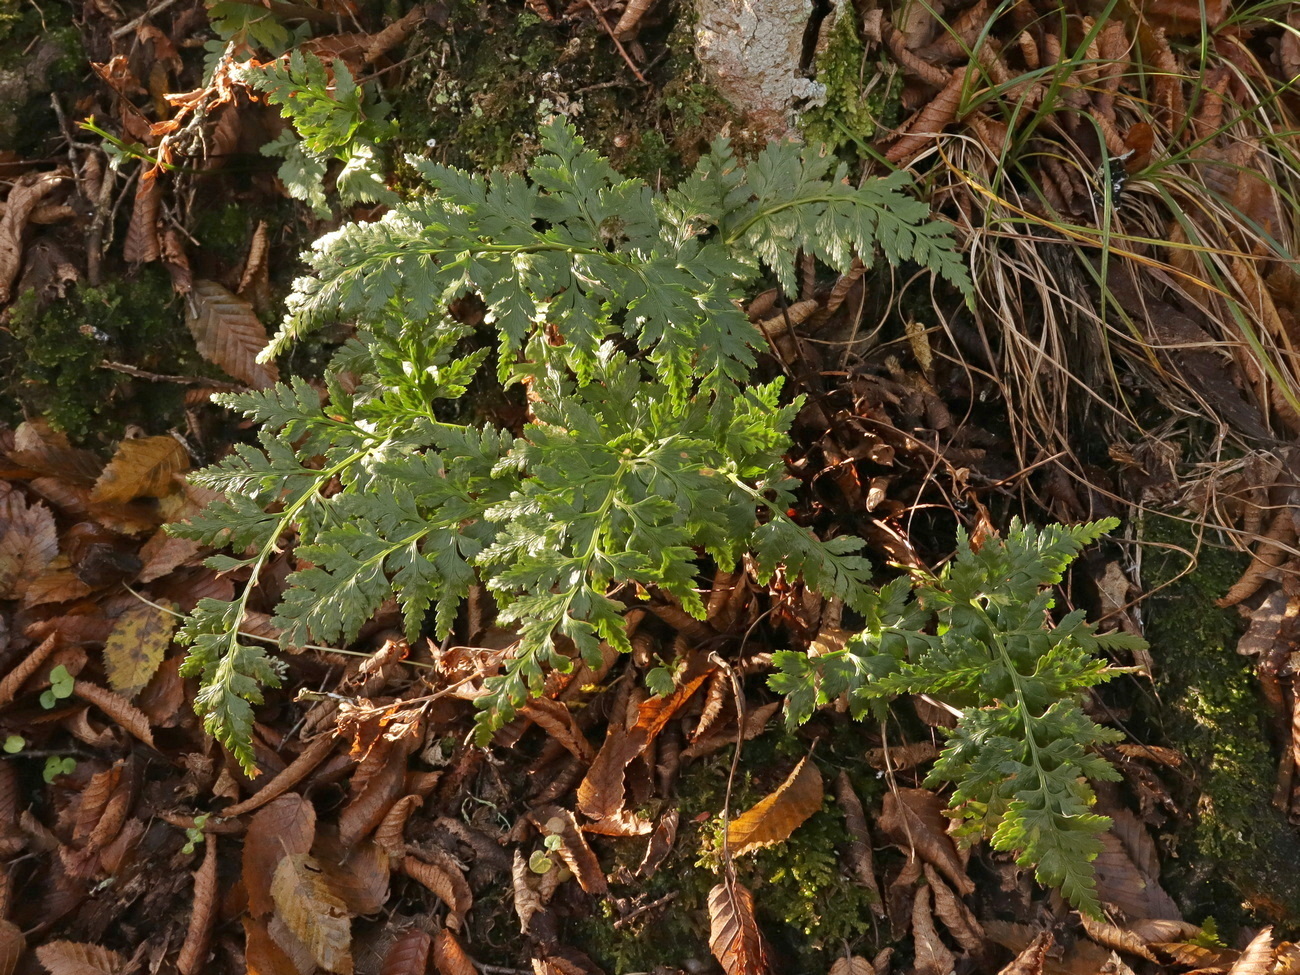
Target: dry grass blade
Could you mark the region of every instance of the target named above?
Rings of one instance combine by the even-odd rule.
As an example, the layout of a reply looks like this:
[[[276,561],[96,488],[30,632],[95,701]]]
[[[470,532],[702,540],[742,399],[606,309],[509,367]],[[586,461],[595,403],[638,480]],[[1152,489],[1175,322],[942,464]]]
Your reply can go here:
[[[187,323],[200,354],[232,376],[255,388],[264,388],[273,384],[278,378],[278,371],[274,364],[266,365],[257,362],[256,358],[268,341],[265,328],[248,302],[213,281],[196,280],[188,300]]]
[[[352,975],[350,920],[344,902],[329,885],[320,864],[308,854],[291,854],[284,857],[277,867],[271,890],[277,916],[302,943],[319,966],[338,975]]]
[[[217,875],[217,835],[208,833],[203,840],[205,848],[203,861],[194,875],[194,892],[190,923],[176,963],[179,975],[198,975],[205,970],[211,936],[216,915],[218,898]]]
[[[822,776],[814,763],[805,756],[778,789],[729,824],[726,837],[727,845],[733,853],[739,854],[784,841],[814,813],[821,809],[824,793]]]
[[[735,882],[724,882],[711,889],[708,900],[710,923],[710,950],[728,975],[766,975],[770,970],[767,946],[755,917],[753,895],[748,889]]]

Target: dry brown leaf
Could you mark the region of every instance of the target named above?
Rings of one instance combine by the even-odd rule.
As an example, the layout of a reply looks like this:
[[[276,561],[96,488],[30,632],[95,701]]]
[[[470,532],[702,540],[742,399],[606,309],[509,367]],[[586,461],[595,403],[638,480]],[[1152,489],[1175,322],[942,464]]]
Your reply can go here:
[[[122,440],[113,458],[95,483],[91,495],[92,503],[127,503],[141,497],[163,498],[177,489],[175,476],[189,469],[189,457],[185,449],[176,438],[169,435]]]
[[[104,665],[109,682],[114,691],[131,699],[144,688],[163,661],[177,623],[176,617],[151,605],[142,603],[126,610],[119,616],[104,646]]]
[[[323,863],[330,886],[344,901],[350,913],[359,916],[379,914],[389,897],[390,860],[388,854],[373,841],[361,841],[349,850],[347,856],[341,864]]]
[[[649,879],[672,850],[675,844],[680,816],[679,809],[669,809],[660,818],[647,845],[646,852],[636,871],[636,876],[643,880]]]
[[[934,793],[920,789],[897,789],[886,793],[879,823],[894,845],[906,852],[914,849],[924,861],[933,865],[949,882],[960,895],[965,896],[973,892],[974,884],[967,875],[960,856],[947,830],[948,819],[944,816],[945,802]]]
[[[0,918],[0,975],[13,975],[26,949],[26,942],[21,929],[10,921]]]
[[[589,894],[604,895],[608,893],[608,883],[597,857],[578,827],[572,812],[557,806],[549,806],[534,811],[530,817],[544,835],[559,835],[562,841],[558,853],[578,881],[583,890]]]
[[[1114,950],[1127,952],[1153,962],[1159,961],[1143,940],[1132,932],[1112,924],[1091,918],[1083,913],[1081,919],[1085,931],[1092,940],[1103,946]]]
[[[1285,561],[1288,555],[1286,547],[1293,545],[1297,538],[1297,529],[1290,509],[1284,507],[1275,514],[1266,533],[1256,546],[1251,562],[1225,595],[1215,602],[1221,609],[1234,606],[1255,594],[1275,569]]]
[[[1272,927],[1270,926],[1260,931],[1244,950],[1229,971],[1227,975],[1267,975],[1272,970],[1274,957]]]
[[[420,795],[410,794],[395,802],[376,829],[374,841],[394,859],[400,858],[405,850],[404,832],[406,823],[412,812],[424,803]]]
[[[20,689],[54,651],[59,644],[59,636],[57,631],[49,636],[40,644],[29,652],[25,656],[0,682],[0,708],[6,707],[13,701]]]
[[[125,763],[119,762],[108,769],[95,774],[81,791],[73,833],[73,843],[77,846],[84,846],[98,825],[109,802],[121,779]]]
[[[915,972],[919,975],[949,975],[955,969],[956,957],[943,942],[934,926],[931,902],[931,889],[923,884],[914,894],[911,919],[913,940],[915,951]]]
[[[174,537],[161,529],[141,547],[138,554],[143,566],[136,579],[141,582],[151,582],[166,575],[182,565],[195,564],[202,546],[190,539]]]
[[[452,931],[444,928],[435,936],[433,946],[433,962],[438,975],[477,975],[477,970],[471,958],[465,951]]]
[[[1102,902],[1117,908],[1130,917],[1181,919],[1181,913],[1172,899],[1159,884],[1158,878],[1147,874],[1137,867],[1121,840],[1112,831],[1101,835],[1102,851],[1094,861],[1097,896]]]
[[[179,975],[197,975],[205,969],[213,927],[216,916],[218,897],[217,874],[217,835],[210,833],[204,836],[205,851],[202,863],[194,875],[194,896],[189,926],[176,963]]]
[[[706,671],[689,681],[666,697],[651,697],[639,705],[637,722],[626,732],[614,725],[578,789],[578,809],[591,820],[601,820],[616,815],[624,806],[624,784],[627,767],[647,746],[701,685],[711,672]]]
[[[836,780],[836,797],[843,813],[850,838],[848,856],[855,875],[860,883],[875,895],[871,910],[878,916],[884,916],[883,900],[874,872],[872,841],[863,808],[846,771],[841,770]]]
[[[97,707],[121,727],[138,739],[151,747],[155,747],[148,720],[145,714],[125,699],[106,689],[78,679],[74,684],[74,694]]]
[[[0,599],[21,598],[32,580],[40,576],[51,561],[58,553],[58,543],[53,513],[42,503],[29,504],[18,490],[9,489],[0,499]]]
[[[158,180],[161,171],[160,167],[145,162],[137,185],[131,219],[124,242],[123,258],[130,263],[145,263],[157,260],[161,252],[161,244],[158,226],[158,220],[162,199],[162,187]]]
[[[590,743],[577,726],[572,713],[564,703],[547,698],[539,698],[531,701],[519,713],[531,720],[544,730],[555,740],[586,765],[593,760],[595,753]]]
[[[1019,952],[1014,960],[1000,971],[998,975],[1042,975],[1048,955],[1054,945],[1054,937],[1050,931],[1042,931],[1034,937],[1032,941]]]
[[[396,800],[404,791],[408,751],[405,747],[397,746],[388,749],[384,763],[374,774],[370,775],[359,792],[355,793],[339,815],[339,838],[343,847],[349,847],[370,834],[383,820]]]
[[[245,933],[245,943],[246,975],[300,975],[298,969],[288,956],[272,938],[263,922],[245,915],[243,922]]]
[[[311,950],[288,926],[280,916],[274,915],[267,925],[267,934],[298,975],[316,975],[319,969]]]
[[[313,805],[298,794],[289,794],[276,799],[252,817],[242,851],[242,870],[251,914],[260,919],[275,909],[271,889],[280,859],[289,854],[308,854],[314,841],[316,826],[316,815]]]
[[[261,808],[282,795],[308,775],[333,750],[336,740],[331,734],[324,734],[310,742],[306,748],[287,766],[252,796],[223,810],[222,815],[227,817],[240,815]]]
[[[6,198],[4,212],[0,219],[0,306],[7,305],[12,296],[11,289],[23,263],[23,235],[31,215],[44,198],[57,189],[66,179],[66,169],[47,172],[23,174],[13,183]]]
[[[838,957],[830,968],[829,975],[874,975],[875,971],[871,961],[860,956]]]
[[[396,940],[386,952],[380,971],[380,975],[425,975],[427,969],[432,940],[428,933],[417,928],[407,932]]]
[[[405,857],[401,863],[403,871],[435,894],[449,909],[448,924],[456,930],[463,928],[465,916],[473,902],[472,892],[462,872],[450,855],[438,848],[434,847],[420,852],[428,861],[412,856]]]
[[[867,761],[874,768],[880,770],[890,769],[897,770],[910,769],[936,758],[939,753],[939,747],[932,741],[923,741],[900,746],[892,746],[870,749],[867,753]]]
[[[517,848],[514,853],[512,872],[513,901],[516,913],[519,918],[522,932],[527,935],[534,919],[546,913],[542,899],[533,885],[537,876],[531,872],[521,852]]]
[[[251,304],[215,282],[197,279],[188,298],[187,323],[200,354],[232,376],[255,388],[267,388],[278,379],[278,370],[275,365],[258,363],[255,358],[268,343],[268,337]]]
[[[723,882],[710,891],[708,901],[710,920],[710,950],[728,975],[766,975],[770,971],[767,947],[756,920],[752,893],[740,884]]]
[[[824,792],[822,776],[815,764],[805,756],[776,790],[729,824],[725,840],[733,854],[739,854],[783,842],[812,815],[821,808]]]
[[[97,945],[65,941],[56,941],[35,948],[37,958],[50,975],[121,975],[126,966],[126,961],[120,954]]]
[[[979,954],[985,947],[986,939],[981,925],[974,915],[939,876],[937,871],[930,864],[924,864],[924,874],[933,894],[934,914],[939,918],[958,945],[969,954]]]
[[[353,968],[350,923],[346,905],[328,883],[320,864],[308,854],[293,853],[285,856],[277,867],[271,889],[277,916],[306,947],[317,964],[336,975],[351,975]]]
[[[956,119],[968,73],[974,70],[971,65],[954,71],[940,92],[919,111],[908,127],[908,131],[886,152],[886,159],[892,163],[902,163],[909,161],[936,140],[944,128]]]

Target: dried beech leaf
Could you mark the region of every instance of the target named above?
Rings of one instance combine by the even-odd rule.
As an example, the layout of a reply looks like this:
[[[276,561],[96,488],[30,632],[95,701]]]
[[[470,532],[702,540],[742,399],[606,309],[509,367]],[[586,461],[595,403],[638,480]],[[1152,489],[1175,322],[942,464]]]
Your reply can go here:
[[[739,884],[725,882],[714,887],[710,892],[708,900],[710,920],[710,950],[728,975],[767,975],[770,969],[766,944],[756,922],[752,892]]]
[[[547,698],[539,698],[532,701],[519,712],[534,722],[582,762],[588,764],[593,760],[595,752],[591,745],[576,724],[573,714],[564,703]]]
[[[830,968],[829,975],[875,975],[874,967],[870,961],[860,956],[842,957],[837,958]]]
[[[963,950],[970,954],[976,954],[984,949],[986,940],[982,927],[973,914],[942,879],[931,865],[924,864],[924,875],[933,895],[934,913]]]
[[[535,810],[531,817],[545,835],[557,834],[563,841],[557,852],[577,879],[583,890],[589,894],[604,895],[608,893],[608,883],[597,857],[578,827],[572,812],[555,806]]]
[[[37,959],[50,975],[121,975],[127,963],[120,954],[97,945],[65,941],[56,941],[36,948]]]
[[[429,934],[423,930],[413,929],[400,937],[391,945],[384,958],[379,975],[425,975],[427,969],[432,940]]]
[[[208,833],[204,840],[204,858],[199,868],[194,874],[194,890],[192,911],[187,933],[176,963],[179,975],[198,975],[205,969],[218,900],[217,877],[217,835]]]
[[[351,941],[350,920],[345,904],[328,883],[320,864],[310,855],[296,853],[284,856],[277,867],[271,889],[277,915],[294,935],[302,941],[318,965],[339,975],[352,975],[353,962],[350,950]]]
[[[26,949],[26,942],[21,929],[11,922],[0,918],[0,975],[13,975]]]
[[[360,916],[376,915],[381,911],[389,896],[389,879],[391,870],[388,854],[371,841],[363,841],[351,848],[342,864],[323,863],[330,885],[344,901],[350,913]]]
[[[355,793],[339,815],[339,840],[344,847],[350,847],[371,833],[382,821],[394,803],[404,790],[408,751],[403,747],[393,747],[388,749],[385,761],[378,771],[369,777],[359,792]]]
[[[912,932],[915,949],[915,972],[919,975],[949,975],[955,968],[956,958],[940,937],[934,925],[931,907],[931,889],[927,886],[921,886],[914,894],[912,916]]]
[[[122,441],[112,459],[94,485],[90,500],[94,503],[127,503],[141,497],[163,498],[177,489],[176,475],[189,469],[189,457],[185,449],[173,436],[157,436]]]
[[[257,793],[245,800],[228,807],[222,812],[222,816],[236,816],[261,808],[282,795],[312,772],[334,748],[335,738],[330,734],[324,734],[310,742],[304,750],[286,767],[263,786]]]
[[[514,853],[512,872],[513,899],[516,913],[520,921],[521,931],[527,935],[535,917],[545,914],[546,910],[540,895],[532,885],[535,875],[531,873],[527,863],[521,852],[517,848]]]
[[[147,684],[163,661],[177,623],[176,617],[151,605],[143,603],[129,608],[119,616],[104,646],[104,665],[112,690],[131,699]]]
[[[805,756],[777,790],[760,801],[738,818],[730,822],[727,833],[727,843],[733,853],[738,854],[782,842],[810,817],[821,808],[824,792],[822,776],[814,763]]]
[[[404,832],[406,823],[412,812],[424,803],[422,797],[411,793],[393,804],[376,830],[373,840],[394,859],[400,858],[405,849]]]
[[[161,252],[161,245],[158,227],[158,218],[162,200],[162,187],[158,180],[161,170],[158,166],[142,163],[143,171],[137,185],[132,214],[123,247],[123,258],[130,263],[145,263],[157,260]]]
[[[13,701],[20,689],[26,682],[44,663],[59,645],[59,636],[57,631],[46,638],[41,644],[29,651],[21,661],[0,680],[0,708],[6,707]]]
[[[947,830],[948,821],[944,815],[945,803],[941,798],[928,790],[916,789],[897,789],[886,793],[879,823],[894,845],[906,852],[914,849],[924,861],[933,865],[949,882],[959,895],[966,896],[974,891],[974,885],[966,873],[964,865]]]
[[[97,707],[133,736],[151,747],[155,747],[149,723],[145,714],[125,699],[104,688],[79,680],[74,683],[74,694]]]
[[[84,846],[98,824],[111,798],[121,779],[124,763],[118,763],[110,768],[92,776],[89,782],[81,791],[73,833],[73,843],[78,846]]]
[[[270,935],[264,923],[253,918],[245,916],[243,922],[245,933],[245,941],[246,975],[299,975],[298,969],[289,957]]]
[[[172,537],[161,529],[141,547],[138,554],[143,566],[137,577],[139,582],[151,582],[168,574],[182,565],[195,564],[202,546],[190,539]]]
[[[268,342],[267,332],[249,302],[235,295],[219,284],[205,280],[196,280],[188,299],[187,324],[195,340],[198,352],[208,361],[218,366],[231,376],[255,388],[267,388],[279,378],[275,364],[259,364],[255,359]]]
[[[438,975],[477,975],[477,968],[452,931],[444,928],[435,936],[433,946],[433,962]]]
[[[449,909],[448,924],[458,930],[463,926],[465,915],[472,906],[473,896],[465,877],[453,859],[438,847],[420,851],[430,862],[411,856],[404,857],[401,865],[404,872],[438,896]]]
[[[1259,933],[1242,952],[1227,975],[1267,975],[1272,971],[1274,956],[1272,933],[1272,926],[1263,928]]]
[[[252,817],[244,844],[242,856],[243,881],[247,890],[250,914],[259,919],[274,910],[271,888],[280,860],[288,854],[308,854],[314,841],[316,828],[316,815],[313,805],[298,794],[288,794],[272,802]]]
[[[58,553],[58,543],[53,515],[45,505],[36,502],[29,506],[21,493],[16,490],[10,490],[0,498],[0,599],[21,598],[31,581],[40,576],[48,564]]]
[[[875,895],[871,910],[878,916],[885,916],[883,900],[874,871],[872,839],[867,824],[865,812],[846,771],[841,770],[837,778],[835,790],[837,801],[843,813],[850,838],[848,858],[858,881]]]
[[[1050,931],[1042,931],[1026,946],[1018,953],[1015,959],[1000,971],[998,975],[1042,975],[1049,953],[1054,945],[1054,937]]]

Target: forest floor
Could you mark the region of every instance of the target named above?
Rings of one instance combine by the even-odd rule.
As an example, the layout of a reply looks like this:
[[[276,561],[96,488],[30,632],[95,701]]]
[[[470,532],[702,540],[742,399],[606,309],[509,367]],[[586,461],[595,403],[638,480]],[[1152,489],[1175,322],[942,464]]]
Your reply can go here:
[[[668,973],[1287,972],[1300,970],[1300,724],[1293,663],[1299,620],[1300,271],[1294,253],[1300,24],[1288,5],[1150,3],[1099,10],[965,2],[918,15],[915,4],[798,13],[794,71],[819,85],[812,102],[741,113],[695,56],[696,13],[668,3],[371,2],[0,0],[0,863],[0,975],[133,975],[137,973]],[[745,307],[770,341],[756,372],[806,396],[786,463],[799,484],[795,519],[819,532],[862,536],[880,580],[950,562],[960,528],[982,537],[1024,521],[1072,523],[1116,515],[1123,526],[1078,559],[1057,600],[1109,629],[1144,636],[1150,649],[1116,654],[1114,679],[1087,696],[1088,715],[1125,735],[1100,750],[1120,777],[1097,785],[1097,811],[1113,820],[1095,867],[1104,918],[1084,917],[989,842],[959,843],[944,812],[952,791],[926,782],[955,714],[925,694],[898,699],[883,722],[830,706],[792,732],[767,681],[774,651],[841,648],[856,620],[789,579],[760,585],[748,567],[701,574],[706,621],[656,597],[627,613],[633,646],[532,704],[482,748],[468,740],[475,707],[455,691],[474,656],[510,646],[485,588],[470,594],[450,640],[405,640],[398,608],[387,604],[348,646],[286,653],[287,679],[254,712],[255,778],[204,732],[175,630],[200,599],[228,599],[248,579],[204,565],[209,551],[162,528],[195,515],[213,496],[185,479],[255,433],[210,396],[303,376],[318,387],[345,325],[309,336],[271,365],[256,361],[312,242],[347,220],[374,221],[387,207],[346,196],[338,176],[366,132],[392,192],[418,192],[406,152],[473,170],[521,169],[536,150],[540,124],[558,112],[622,173],[663,189],[684,176],[719,133],[750,155],[787,122],[868,177],[902,165],[969,255],[977,293],[969,305],[907,266],[834,274],[806,259],[798,296],[770,287]],[[344,65],[359,83],[362,127],[341,138],[293,127],[232,65],[232,50],[268,60],[291,49]],[[260,575],[242,629],[273,641],[272,612],[298,562],[289,539]],[[691,659],[675,691],[652,697],[640,677],[663,661]],[[472,395],[465,410],[519,426],[525,407]],[[725,847],[739,820],[760,835],[738,852]]]

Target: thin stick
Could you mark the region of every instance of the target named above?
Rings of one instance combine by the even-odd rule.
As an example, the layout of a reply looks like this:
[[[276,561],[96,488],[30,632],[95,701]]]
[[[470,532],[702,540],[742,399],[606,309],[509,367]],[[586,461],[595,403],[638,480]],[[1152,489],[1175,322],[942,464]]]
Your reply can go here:
[[[637,67],[614,32],[598,9],[591,0],[586,0],[587,5],[594,13],[598,22],[610,37],[619,52],[640,83],[648,85],[648,81]]]

